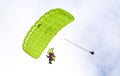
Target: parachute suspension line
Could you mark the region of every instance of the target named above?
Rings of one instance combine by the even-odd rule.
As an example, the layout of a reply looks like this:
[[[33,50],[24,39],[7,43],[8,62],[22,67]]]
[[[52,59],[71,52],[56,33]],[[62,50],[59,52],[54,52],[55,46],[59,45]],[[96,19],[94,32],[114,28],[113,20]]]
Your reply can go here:
[[[65,40],[77,47],[85,51],[90,53],[90,54],[94,55],[94,52],[92,51],[90,51],[80,46],[79,46],[76,44],[65,38],[64,40]]]

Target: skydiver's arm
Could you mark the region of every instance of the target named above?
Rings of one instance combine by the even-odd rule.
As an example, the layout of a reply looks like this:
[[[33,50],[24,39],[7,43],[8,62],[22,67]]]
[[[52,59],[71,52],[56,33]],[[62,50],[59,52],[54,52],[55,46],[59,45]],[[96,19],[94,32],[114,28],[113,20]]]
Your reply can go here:
[[[47,58],[51,58],[47,55],[46,56]]]

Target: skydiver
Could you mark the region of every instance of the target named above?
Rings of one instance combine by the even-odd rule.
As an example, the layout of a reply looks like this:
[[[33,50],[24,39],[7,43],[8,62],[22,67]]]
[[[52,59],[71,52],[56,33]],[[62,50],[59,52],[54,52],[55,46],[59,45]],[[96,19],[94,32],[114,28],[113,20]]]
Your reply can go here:
[[[49,64],[52,64],[52,61],[55,61],[55,57],[56,57],[53,51],[54,49],[55,48],[51,48],[47,51],[49,51],[48,54],[49,55],[46,55],[48,59],[49,57]]]

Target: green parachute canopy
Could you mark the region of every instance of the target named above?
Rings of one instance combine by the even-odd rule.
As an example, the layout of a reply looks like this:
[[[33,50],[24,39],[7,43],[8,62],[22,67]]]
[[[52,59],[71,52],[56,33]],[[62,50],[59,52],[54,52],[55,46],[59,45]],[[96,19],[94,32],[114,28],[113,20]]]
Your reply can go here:
[[[47,46],[52,39],[57,33],[58,32],[65,26],[69,23],[73,21],[74,19],[74,18],[71,14],[64,10],[59,8],[55,8],[57,9],[53,9],[47,12],[42,16],[38,19],[28,32],[25,37],[24,40],[22,47],[25,52],[34,58],[38,58]]]

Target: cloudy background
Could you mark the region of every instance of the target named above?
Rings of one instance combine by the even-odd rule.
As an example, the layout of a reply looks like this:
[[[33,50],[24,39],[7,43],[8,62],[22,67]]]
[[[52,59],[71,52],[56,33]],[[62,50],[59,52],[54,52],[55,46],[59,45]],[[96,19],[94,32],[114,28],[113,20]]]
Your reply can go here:
[[[120,44],[119,46],[120,40],[120,1],[118,0],[0,0],[0,76],[120,76],[120,71],[119,73],[120,67]],[[24,37],[27,32],[37,19],[47,11],[54,8],[62,8],[66,10],[72,14],[75,18],[75,20],[58,33],[53,39],[42,54],[40,58],[36,59],[32,58],[25,53],[22,49],[22,45]],[[53,47],[56,49],[54,51],[56,55],[56,60],[52,65],[48,64],[48,60],[46,57],[47,50],[51,47]],[[85,48],[91,50],[95,51],[95,55],[91,55],[83,50],[75,46],[64,40],[64,38],[66,38],[80,46]]]

